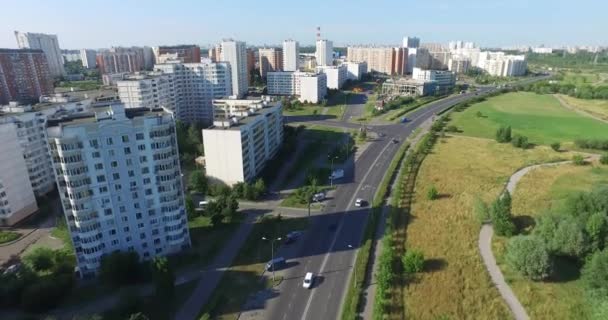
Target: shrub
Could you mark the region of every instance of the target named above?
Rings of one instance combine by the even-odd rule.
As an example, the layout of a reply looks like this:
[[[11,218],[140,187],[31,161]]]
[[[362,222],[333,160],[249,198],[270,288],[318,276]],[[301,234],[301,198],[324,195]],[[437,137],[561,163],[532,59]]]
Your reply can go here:
[[[447,126],[445,130],[445,131],[450,132],[458,132],[458,128],[454,125],[449,125],[451,126]]]
[[[559,142],[555,142],[550,145],[553,150],[557,152],[560,151],[561,146]]]
[[[435,200],[438,199],[439,195],[439,194],[435,186],[431,186],[427,192],[427,199],[431,200]]]
[[[511,198],[509,192],[505,192],[504,195],[493,202],[490,211],[490,215],[495,232],[500,236],[504,236],[511,237],[515,232],[515,226],[511,218]]]
[[[608,165],[608,154],[603,154],[600,158],[600,160],[599,160],[601,164]]]
[[[529,146],[530,145],[526,136],[516,135],[512,138],[511,142],[513,146],[519,148],[523,149],[527,149]]]
[[[507,245],[507,249],[505,258],[510,267],[518,271],[520,274],[533,280],[543,280],[550,276],[552,269],[552,264],[549,252],[543,240],[535,236],[528,235],[524,236],[520,235],[510,239]]]
[[[582,280],[586,287],[599,296],[603,298],[608,298],[608,249],[594,253],[582,269]]]
[[[496,135],[496,141],[500,143],[505,143],[510,142],[512,138],[511,135],[511,127],[509,126],[502,126],[497,130]]]
[[[489,209],[487,205],[481,198],[477,196],[474,200],[474,212],[477,219],[480,223],[484,223],[490,220]]]
[[[577,154],[573,156],[572,161],[575,165],[580,166],[584,165],[586,164],[585,160],[583,156],[579,154]]]
[[[476,116],[480,118],[484,116],[483,115],[481,111],[477,111],[476,114]]]
[[[39,271],[44,271],[49,270],[53,267],[54,263],[53,259],[54,253],[52,249],[44,247],[40,247],[35,249],[24,258],[25,262],[29,264],[34,270]]]
[[[412,249],[406,251],[402,258],[402,264],[405,272],[409,274],[418,273],[423,271],[424,267],[424,254],[418,250]]]

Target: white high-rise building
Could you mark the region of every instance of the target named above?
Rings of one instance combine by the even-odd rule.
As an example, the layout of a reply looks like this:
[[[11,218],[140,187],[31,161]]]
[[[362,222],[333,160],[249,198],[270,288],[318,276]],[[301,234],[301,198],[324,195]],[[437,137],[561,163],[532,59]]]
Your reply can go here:
[[[221,44],[221,56],[220,61],[227,62],[230,64],[232,83],[232,95],[239,97],[243,97],[247,93],[248,89],[247,57],[246,48],[246,43],[244,42],[232,40],[224,40]]]
[[[220,62],[216,63],[176,63],[156,64],[154,69],[173,76],[173,90],[176,115],[180,121],[191,122],[201,122],[207,124],[211,124],[213,120],[213,99],[224,98],[233,94],[232,85],[235,77],[231,77],[231,65],[226,62]]]
[[[80,58],[82,62],[83,67],[90,69],[94,69],[96,66],[96,56],[97,52],[95,50],[87,49],[81,49],[80,52]]]
[[[65,75],[64,62],[62,54],[59,45],[57,35],[53,35],[38,33],[33,33],[14,31],[17,42],[19,48],[40,49],[45,53],[49,67],[50,72],[53,77],[57,77]]]
[[[339,66],[320,66],[316,67],[316,72],[325,74],[327,77],[327,89],[335,89],[337,90],[342,88],[347,79],[348,75],[347,67],[344,65]]]
[[[176,111],[174,79],[172,74],[166,74],[160,72],[139,73],[126,75],[124,79],[116,82],[118,93],[121,101],[126,108],[148,108],[152,109],[161,108],[166,108],[172,111]]]
[[[296,71],[297,72],[269,72],[267,75],[267,91],[269,95],[295,95],[299,97],[299,101],[303,102],[318,103],[323,100],[327,93],[327,75],[323,74],[312,73]]]
[[[329,66],[333,65],[333,45],[332,41],[321,39],[316,41],[316,51],[315,55],[316,61],[317,66]]]
[[[408,56],[406,68],[407,69],[407,73],[410,74],[413,72],[414,67],[415,67],[417,62],[417,58],[418,48],[408,48]]]
[[[216,116],[213,127],[202,131],[203,136],[205,153],[206,173],[212,182],[220,182],[230,186],[240,182],[251,181],[260,174],[267,162],[275,156],[279,149],[283,139],[283,129],[282,106],[280,102],[269,102],[265,99],[260,100],[215,100]]]
[[[82,276],[94,275],[99,269],[102,256],[117,251],[135,251],[144,259],[175,253],[191,246],[185,209],[174,116],[162,110],[124,109],[121,104],[108,107],[96,107],[89,117],[67,118],[49,122],[47,133],[56,174],[56,180],[66,220],[76,255],[79,271]]]
[[[283,71],[297,71],[298,69],[299,45],[300,44],[296,41],[290,39],[283,42]]]
[[[412,49],[418,48],[420,45],[420,39],[416,37],[404,37],[403,40],[403,45],[401,45],[405,48]]]

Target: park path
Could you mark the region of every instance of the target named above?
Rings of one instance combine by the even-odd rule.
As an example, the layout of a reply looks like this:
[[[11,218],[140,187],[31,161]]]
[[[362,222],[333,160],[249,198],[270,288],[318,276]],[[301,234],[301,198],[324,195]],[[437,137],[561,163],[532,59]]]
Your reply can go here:
[[[507,304],[513,315],[516,320],[525,320],[529,319],[527,312],[510,287],[506,282],[502,273],[496,262],[492,249],[493,228],[491,224],[487,223],[481,227],[478,243],[479,248],[482,259],[490,275],[493,282],[499,291],[503,299]],[[563,161],[559,162],[538,164],[525,167],[517,171],[510,177],[505,190],[512,194],[514,194],[518,182],[530,171],[543,167],[551,167],[570,163],[573,161]],[[599,155],[591,155],[586,158],[586,161],[593,161],[599,158]]]
[[[596,116],[590,113],[575,107],[571,105],[563,99],[560,95],[556,94],[552,95],[557,99],[562,106],[573,111],[586,117],[589,117],[601,122],[606,123],[608,124],[608,120]]]

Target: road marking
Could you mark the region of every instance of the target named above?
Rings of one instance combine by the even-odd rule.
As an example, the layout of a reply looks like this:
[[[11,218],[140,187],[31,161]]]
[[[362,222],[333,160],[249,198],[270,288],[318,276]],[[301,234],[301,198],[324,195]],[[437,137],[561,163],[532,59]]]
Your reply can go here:
[[[352,196],[350,200],[347,205],[347,210],[348,210],[356,197],[361,188],[363,183],[374,168],[377,162],[385,151],[393,144],[389,142],[382,151],[376,158],[358,185],[356,191]],[[340,223],[339,227],[335,234],[331,244],[328,251],[325,255],[320,269],[319,274],[322,274],[328,261],[330,254],[331,254],[343,225],[343,223]],[[313,291],[309,297],[304,310],[301,320],[305,320],[307,316],[311,303],[316,291]]]

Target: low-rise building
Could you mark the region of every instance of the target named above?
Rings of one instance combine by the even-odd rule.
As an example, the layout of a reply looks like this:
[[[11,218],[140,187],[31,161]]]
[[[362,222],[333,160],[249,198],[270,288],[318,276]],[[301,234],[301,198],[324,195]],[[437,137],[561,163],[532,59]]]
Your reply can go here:
[[[456,78],[454,73],[450,71],[432,70],[424,70],[420,68],[414,68],[412,76],[412,79],[419,81],[427,82],[431,81],[435,81],[436,83],[435,91],[441,93],[445,93],[450,90],[455,86]]]
[[[400,78],[395,80],[391,79],[386,80],[382,85],[382,94],[389,96],[424,96],[434,94],[436,87],[437,81],[425,81],[415,80],[403,78]]]
[[[299,97],[299,101],[303,102],[318,103],[323,100],[327,93],[327,76],[324,74],[320,74],[295,71],[297,72],[269,72],[267,76],[267,91],[269,95],[279,95],[290,96],[294,95]]]
[[[206,172],[211,181],[231,185],[241,182],[251,181],[260,174],[267,162],[275,156],[279,149],[283,139],[283,130],[282,107],[280,102],[270,102],[268,97],[257,100],[214,100],[215,114],[214,127],[202,130],[204,144]]]
[[[337,90],[342,88],[347,79],[348,75],[347,67],[344,64],[339,66],[317,66],[315,72],[325,74],[327,77],[327,89],[335,89]]]

